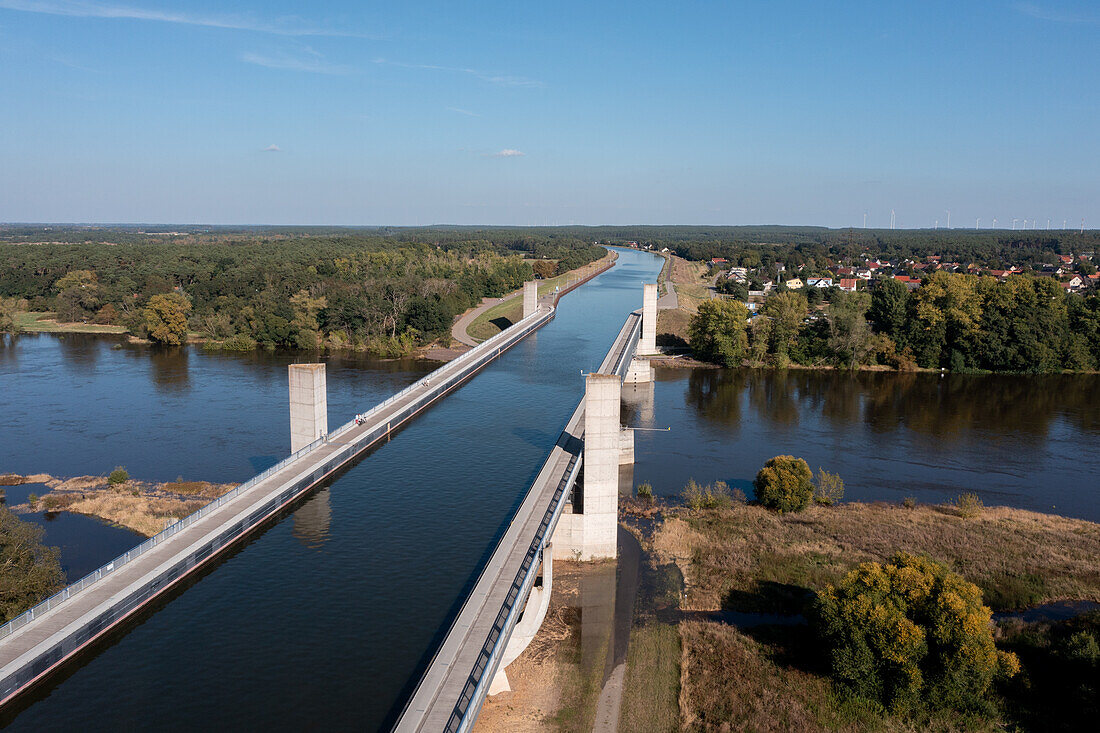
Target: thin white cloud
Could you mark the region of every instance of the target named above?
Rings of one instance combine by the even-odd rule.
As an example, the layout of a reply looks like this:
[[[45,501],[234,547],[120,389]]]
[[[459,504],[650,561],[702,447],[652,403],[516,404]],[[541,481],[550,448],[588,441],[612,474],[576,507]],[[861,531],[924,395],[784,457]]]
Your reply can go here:
[[[1072,24],[1100,24],[1100,15],[1088,15],[1064,12],[1031,3],[1016,3],[1015,7],[1018,12],[1035,18],[1052,22]]]
[[[338,29],[319,27],[293,16],[283,16],[271,21],[264,21],[248,15],[204,15],[166,10],[150,9],[85,0],[56,0],[49,2],[34,0],[0,0],[0,9],[50,15],[71,17],[149,21],[292,36],[334,36],[368,38],[373,36]]]
[[[473,117],[481,117],[482,115],[472,111],[460,108],[454,107],[447,107],[446,109],[453,112],[466,116]]]
[[[281,152],[281,148],[276,144],[272,144],[263,149],[263,152]]]
[[[346,66],[332,64],[324,60],[322,56],[311,48],[305,47],[302,51],[304,56],[280,52],[274,55],[265,55],[249,52],[245,52],[240,55],[240,59],[244,62],[272,69],[335,75],[351,73],[352,69]]]
[[[375,58],[374,64],[392,66],[401,68],[426,70],[465,74],[473,76],[485,82],[500,86],[515,87],[541,87],[546,86],[540,81],[521,76],[494,74],[483,72],[476,69],[463,67],[452,67],[429,64],[417,64],[394,61],[382,58]]]
[[[501,150],[500,151],[489,155],[489,157],[500,158],[521,157],[525,155],[525,153],[519,150],[506,148]]]

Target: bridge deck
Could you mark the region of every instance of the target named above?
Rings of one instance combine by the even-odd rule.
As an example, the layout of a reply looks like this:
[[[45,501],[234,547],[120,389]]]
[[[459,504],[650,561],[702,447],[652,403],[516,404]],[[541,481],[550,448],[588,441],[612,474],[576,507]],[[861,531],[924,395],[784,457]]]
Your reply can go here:
[[[553,308],[545,308],[434,372],[368,413],[368,419],[360,427],[350,423],[261,479],[217,501],[134,550],[123,555],[28,614],[3,627],[6,634],[0,641],[0,705],[22,692],[157,597],[206,564],[368,448],[391,435],[393,431],[467,380],[492,360],[553,317]]]
[[[422,678],[396,726],[400,733],[416,731],[457,731],[473,724],[515,622],[511,608],[523,609],[534,573],[528,572],[533,552],[539,551],[550,542],[563,503],[569,498],[566,491],[583,446],[584,403],[582,399],[536,478]],[[632,312],[600,367],[599,373],[625,374],[640,333],[640,315]]]

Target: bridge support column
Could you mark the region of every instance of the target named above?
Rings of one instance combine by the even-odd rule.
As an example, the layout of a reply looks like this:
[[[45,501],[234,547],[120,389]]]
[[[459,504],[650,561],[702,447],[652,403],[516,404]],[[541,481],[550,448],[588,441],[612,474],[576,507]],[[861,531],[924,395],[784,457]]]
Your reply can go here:
[[[620,442],[619,465],[629,465],[635,463],[635,449],[634,430],[631,428],[622,428],[620,434]]]
[[[327,388],[325,363],[315,363],[313,364],[292,364],[288,366],[291,440],[291,453],[310,444],[328,432],[327,409]]]
[[[658,297],[657,284],[653,283],[646,283],[643,287],[643,301],[641,334],[636,349],[636,354],[640,356],[655,355],[659,353],[655,344],[657,323],[657,301]]]
[[[524,283],[523,298],[523,317],[525,318],[535,313],[538,307],[538,281],[529,281]]]
[[[624,379],[624,384],[639,384],[650,383],[654,381],[654,370],[648,359],[633,358]]]

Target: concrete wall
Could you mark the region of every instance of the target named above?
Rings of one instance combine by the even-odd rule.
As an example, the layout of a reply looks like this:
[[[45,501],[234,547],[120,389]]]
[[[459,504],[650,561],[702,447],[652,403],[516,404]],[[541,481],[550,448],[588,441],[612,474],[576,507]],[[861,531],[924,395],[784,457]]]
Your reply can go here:
[[[523,318],[534,314],[538,307],[538,281],[529,281],[524,283],[523,300]]]
[[[288,366],[291,440],[291,449],[292,453],[310,444],[328,432],[327,403],[327,388],[325,363],[293,364]]]
[[[636,351],[639,356],[659,354],[655,344],[657,321],[657,284],[646,283],[643,287],[643,307],[641,336]]]

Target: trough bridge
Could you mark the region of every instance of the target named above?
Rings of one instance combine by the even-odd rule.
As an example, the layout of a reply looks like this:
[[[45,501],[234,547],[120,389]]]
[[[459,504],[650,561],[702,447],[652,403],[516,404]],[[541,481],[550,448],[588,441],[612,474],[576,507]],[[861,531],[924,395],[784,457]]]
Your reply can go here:
[[[646,286],[643,309],[629,315],[601,366],[586,379],[586,399],[576,408],[507,527],[407,698],[395,724],[399,730],[468,730],[492,685],[507,684],[503,669],[538,629],[548,601],[553,556],[592,558],[614,556],[618,465],[632,455],[632,435],[619,427],[618,389],[623,379],[640,382],[649,378],[649,363],[632,358],[653,350],[656,290]],[[526,294],[523,320],[331,433],[325,434],[323,369],[291,368],[292,456],[0,629],[0,694],[6,704],[41,681],[152,602],[268,523],[290,504],[380,442],[388,440],[399,427],[463,384],[488,364],[555,317],[553,304],[539,303],[532,287]]]

